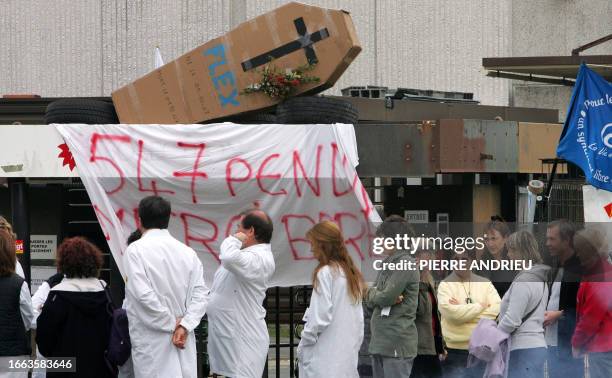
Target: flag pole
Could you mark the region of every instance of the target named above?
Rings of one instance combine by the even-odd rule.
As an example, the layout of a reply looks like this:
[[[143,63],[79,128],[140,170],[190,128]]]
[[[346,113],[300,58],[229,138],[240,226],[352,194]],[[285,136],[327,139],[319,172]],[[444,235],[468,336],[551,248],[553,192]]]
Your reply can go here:
[[[556,173],[557,167],[559,160],[556,156],[553,160],[553,166],[550,175],[549,175],[544,195],[544,204],[542,213],[541,217],[543,218],[546,213],[547,216],[548,207],[550,196],[552,189],[552,187]]]

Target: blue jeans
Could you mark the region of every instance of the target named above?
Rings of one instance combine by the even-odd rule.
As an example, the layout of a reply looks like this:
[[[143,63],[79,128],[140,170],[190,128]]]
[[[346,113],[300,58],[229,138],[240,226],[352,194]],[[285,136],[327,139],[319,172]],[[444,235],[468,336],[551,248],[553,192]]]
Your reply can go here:
[[[547,355],[546,348],[541,347],[539,348],[518,349],[510,352],[508,374],[508,378],[544,378],[544,362]],[[574,376],[564,375],[558,376],[549,374],[549,377],[565,377],[569,378]]]
[[[561,353],[558,347],[549,347],[547,352],[548,370],[549,377],[565,377],[580,378],[584,377],[584,373],[585,369],[584,364],[584,358],[579,359],[575,359],[567,352]]]
[[[589,372],[591,378],[609,378],[612,374],[612,352],[590,352],[589,355]]]

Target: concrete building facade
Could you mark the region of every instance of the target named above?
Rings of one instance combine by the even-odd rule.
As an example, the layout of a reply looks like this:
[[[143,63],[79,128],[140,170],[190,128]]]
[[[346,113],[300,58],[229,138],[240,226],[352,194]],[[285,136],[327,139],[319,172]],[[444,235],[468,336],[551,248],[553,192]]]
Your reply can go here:
[[[470,92],[483,104],[555,108],[565,111],[571,88],[547,85],[536,85],[486,77],[481,65],[482,57],[553,55],[569,55],[573,48],[610,33],[609,21],[612,17],[612,2],[608,0],[418,0],[309,0],[309,4],[345,9],[352,14],[363,48],[361,54],[330,93],[338,94],[341,88],[353,85],[373,85]],[[169,61],[214,37],[221,35],[240,23],[287,2],[282,0],[5,0],[0,4],[0,93],[35,93],[45,97],[72,96],[108,96],[112,91],[152,70],[154,47],[159,46],[165,60]],[[587,52],[605,54],[612,52],[612,43],[607,43]]]

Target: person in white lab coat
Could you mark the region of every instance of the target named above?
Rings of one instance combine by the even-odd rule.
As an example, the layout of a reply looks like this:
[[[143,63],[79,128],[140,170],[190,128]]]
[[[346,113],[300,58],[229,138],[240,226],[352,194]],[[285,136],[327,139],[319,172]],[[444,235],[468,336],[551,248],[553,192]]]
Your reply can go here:
[[[126,250],[125,257],[127,311],[132,349],[131,353],[136,377],[156,378],[197,377],[197,360],[195,338],[193,331],[198,325],[206,310],[208,290],[204,281],[202,265],[194,250],[172,237],[167,229],[171,213],[171,207],[168,201],[158,196],[149,196],[140,201],[138,213],[143,234],[141,239],[131,244]]]
[[[308,231],[307,236],[311,244],[313,253],[319,262],[313,274],[313,290],[309,306],[303,318],[306,322],[297,351],[299,362],[299,378],[331,377],[338,378],[358,377],[358,354],[363,338],[363,321],[362,297],[365,286],[362,275],[347,251],[342,233],[335,223],[323,220]]]
[[[208,310],[208,350],[211,372],[233,378],[260,378],[263,372],[269,347],[269,336],[265,319],[266,312],[262,305],[269,282],[275,270],[275,265],[270,243],[273,231],[273,224],[269,217],[262,210],[251,210],[242,213],[236,233],[223,241],[220,250],[221,265],[215,273]]]

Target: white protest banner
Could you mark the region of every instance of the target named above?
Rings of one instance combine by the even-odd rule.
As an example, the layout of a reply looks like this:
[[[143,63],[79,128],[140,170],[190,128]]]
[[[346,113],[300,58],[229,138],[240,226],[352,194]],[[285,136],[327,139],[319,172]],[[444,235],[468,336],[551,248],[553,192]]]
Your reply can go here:
[[[593,222],[593,223],[602,222],[612,222],[612,192],[596,188],[590,185],[583,185],[584,220],[588,223]]]
[[[306,231],[320,220],[334,220],[343,231],[349,252],[357,264],[373,256],[370,247],[374,232],[373,222],[380,220],[356,173],[357,152],[353,125],[240,125],[224,123],[203,125],[56,125],[73,154],[79,174],[84,183],[103,231],[119,268],[123,271],[122,257],[126,247],[125,239],[137,226],[137,206],[142,198],[156,193],[171,201],[173,211],[169,228],[172,235],[195,249],[203,262],[206,280],[210,282],[219,264],[218,249],[223,239],[235,231],[239,212],[255,206],[267,212],[274,222],[273,249],[277,269],[271,284],[282,286],[309,284],[316,264],[305,235]]]
[[[587,227],[596,227],[606,235],[608,246],[612,247],[612,192],[594,187],[590,185],[583,185],[583,192],[584,220]],[[612,260],[612,250],[609,254]]]

